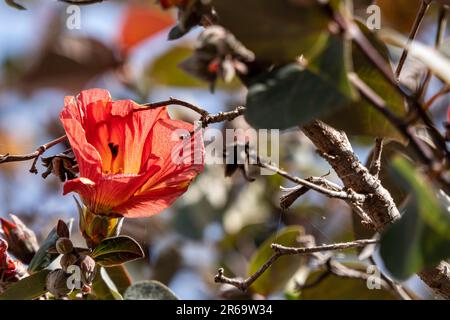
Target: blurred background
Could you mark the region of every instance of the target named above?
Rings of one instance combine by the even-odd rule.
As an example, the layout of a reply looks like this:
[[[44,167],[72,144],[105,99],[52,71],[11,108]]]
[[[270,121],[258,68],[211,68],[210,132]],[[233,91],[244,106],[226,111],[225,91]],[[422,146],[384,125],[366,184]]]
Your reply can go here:
[[[235,81],[229,84],[219,83],[214,93],[210,92],[208,84],[184,73],[176,66],[191,55],[199,29],[194,30],[180,40],[167,41],[167,33],[176,21],[176,11],[163,11],[152,1],[112,1],[80,7],[80,28],[70,29],[67,24],[74,11],[68,5],[54,1],[21,1],[27,10],[19,11],[0,1],[0,154],[18,154],[31,152],[38,146],[64,134],[58,117],[65,95],[75,95],[84,88],[107,88],[114,99],[132,99],[138,102],[153,102],[175,97],[201,106],[211,112],[226,110],[243,103],[245,89]],[[185,194],[169,209],[157,216],[147,219],[126,220],[123,233],[133,236],[145,248],[147,259],[126,264],[135,280],[156,279],[166,284],[182,299],[212,299],[241,296],[228,287],[213,283],[218,267],[224,267],[227,276],[247,274],[251,258],[267,238],[274,237],[286,226],[302,226],[304,232],[315,236],[317,243],[328,243],[353,240],[351,212],[345,204],[308,192],[287,211],[279,209],[280,186],[293,186],[278,176],[258,176],[259,171],[254,172],[255,182],[249,183],[238,173],[226,179],[222,165],[209,165]],[[73,196],[62,196],[62,185],[56,176],[40,177],[46,169],[39,165],[39,175],[28,173],[31,162],[0,165],[0,217],[7,217],[8,212],[16,214],[43,239],[59,219],[79,218]],[[300,295],[291,294],[289,289],[292,282],[270,273],[272,281],[257,293],[273,298],[393,298],[385,292],[369,290],[362,281],[335,278]],[[280,139],[280,166],[295,175],[303,177],[327,175],[329,167],[315,152],[308,140],[297,130],[283,132]],[[359,139],[354,141],[361,160],[366,161],[373,140]],[[432,16],[421,29],[420,40],[433,42],[434,25]],[[432,110],[440,125],[443,121],[448,102],[443,98]],[[182,109],[171,108],[172,116],[192,122],[197,115]],[[410,284],[420,296],[427,296],[429,292],[413,279]],[[216,128],[249,126],[239,118],[229,124],[217,124]],[[402,20],[407,14],[400,12],[387,20],[407,25],[412,22]],[[67,146],[58,146],[46,153],[47,156],[63,151]],[[76,227],[74,234],[81,246],[82,242]],[[351,260],[355,253],[349,252],[343,259]],[[418,78],[414,73],[410,77],[414,83]],[[329,179],[339,182],[332,172]],[[329,288],[340,288],[337,294]],[[415,10],[414,5],[403,10]],[[301,267],[297,276],[303,276]],[[392,52],[394,59],[398,53]]]

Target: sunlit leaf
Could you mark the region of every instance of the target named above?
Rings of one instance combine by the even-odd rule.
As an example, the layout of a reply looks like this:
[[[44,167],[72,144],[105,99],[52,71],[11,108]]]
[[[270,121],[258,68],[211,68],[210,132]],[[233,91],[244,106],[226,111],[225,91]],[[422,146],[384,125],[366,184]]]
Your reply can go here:
[[[282,289],[298,270],[303,262],[305,262],[305,258],[300,256],[295,255],[293,256],[282,256],[252,284],[251,289],[252,291],[266,296]],[[291,246],[295,247],[299,246],[298,237],[304,234],[304,229],[300,226],[290,226],[279,231],[264,242],[253,255],[249,264],[248,275],[255,273],[272,255],[274,252],[271,248],[272,243],[280,244],[286,246]]]
[[[130,5],[125,10],[120,33],[118,41],[120,46],[123,51],[126,51],[137,45],[141,42],[170,26],[176,23],[170,13],[164,12],[156,6],[138,5]]]
[[[414,167],[406,160],[402,158],[395,158],[392,163],[393,168],[392,172],[397,178],[409,190],[411,194],[405,207],[402,218],[386,230],[381,239],[380,252],[387,269],[398,279],[406,279],[413,274],[425,268],[435,266],[442,260],[450,257],[450,216],[447,205],[446,209],[440,204],[432,186],[428,184],[424,177],[416,173]]]
[[[119,293],[123,294],[128,287],[132,284],[132,280],[130,275],[124,265],[117,265],[119,266],[106,267],[105,269],[108,275],[116,287]]]
[[[92,284],[92,288],[95,295],[97,299],[102,300],[123,300],[123,298],[121,294],[115,290],[109,285],[107,280],[104,277],[104,272],[103,268],[99,268],[96,274]]]
[[[300,299],[309,300],[386,300],[391,300],[396,298],[391,293],[383,289],[369,289],[365,280],[357,279],[349,279],[333,275],[329,275],[325,279],[315,286],[311,288],[305,289],[300,292]],[[324,272],[323,270],[311,273],[308,277],[306,283],[312,283]]]
[[[146,72],[145,76],[161,85],[180,87],[199,87],[208,88],[207,82],[203,82],[192,76],[187,74],[180,69],[178,65],[192,54],[193,49],[186,46],[178,46],[172,48],[155,60]]]
[[[45,268],[56,259],[60,255],[57,253],[51,253],[47,251],[51,248],[54,248],[58,239],[57,231],[56,227],[54,227],[40,246],[39,250],[35,254],[28,267],[28,271],[32,274]],[[71,219],[66,223],[69,230],[71,230],[73,223],[73,219]]]
[[[96,246],[91,255],[98,264],[102,266],[113,266],[122,264],[126,262],[134,260],[139,259],[145,256],[143,250],[137,242],[131,238],[126,236],[120,236],[116,237],[104,239],[98,246]]]
[[[157,281],[142,281],[134,284],[125,291],[124,298],[126,300],[178,300],[177,296],[167,287],[161,283]]]
[[[0,296],[0,300],[29,300],[37,298],[42,295],[46,293],[46,279],[48,274],[51,270],[44,269],[21,280],[13,284],[6,289]]]
[[[7,4],[12,7],[19,10],[26,10],[26,8],[20,4],[18,3],[14,0],[5,0],[6,4]]]

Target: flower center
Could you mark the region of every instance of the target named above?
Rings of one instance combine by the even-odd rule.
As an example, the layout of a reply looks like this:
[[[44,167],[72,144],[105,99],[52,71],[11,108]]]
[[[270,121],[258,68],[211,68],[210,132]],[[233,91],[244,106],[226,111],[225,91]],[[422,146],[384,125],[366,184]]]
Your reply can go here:
[[[114,142],[110,142],[109,141],[108,146],[110,149],[112,156],[113,161],[117,156],[118,155],[119,145],[112,143]]]

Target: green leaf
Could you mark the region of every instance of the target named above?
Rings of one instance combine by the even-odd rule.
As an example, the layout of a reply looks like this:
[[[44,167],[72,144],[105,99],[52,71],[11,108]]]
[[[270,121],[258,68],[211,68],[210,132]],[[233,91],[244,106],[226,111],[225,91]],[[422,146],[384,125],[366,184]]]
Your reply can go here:
[[[91,254],[92,258],[96,261],[96,263],[102,266],[114,266],[122,264],[126,262],[142,258],[145,256],[143,251],[139,244],[133,239],[127,236],[120,236],[116,237],[110,238],[105,239],[95,248]]]
[[[252,284],[250,288],[252,291],[260,294],[266,296],[270,294],[281,290],[285,287],[287,283],[299,269],[302,263],[306,261],[305,258],[297,255],[291,256],[282,256]],[[300,226],[290,226],[279,231],[264,242],[253,255],[249,264],[248,275],[255,273],[272,255],[274,251],[270,248],[272,243],[280,244],[286,246],[298,247],[298,237],[304,234],[304,229]]]
[[[152,64],[146,73],[146,75],[150,80],[166,86],[183,87],[202,87],[207,88],[207,84],[183,72],[178,66],[182,61],[186,59],[192,54],[193,50],[188,47],[179,46],[172,48],[156,59]]]
[[[26,8],[20,4],[13,0],[5,0],[6,4],[16,9],[21,10],[26,10]]]
[[[450,216],[447,208],[440,204],[436,196],[433,186],[429,185],[424,177],[416,173],[413,165],[403,158],[398,157],[392,161],[392,172],[397,178],[410,192],[402,218],[385,231],[381,238],[380,253],[386,267],[395,278],[403,280],[425,268],[435,266],[442,260],[450,257]]]
[[[46,287],[46,278],[50,271],[51,270],[44,269],[24,278],[8,287],[0,296],[0,300],[31,300],[39,297],[47,292]]]
[[[349,104],[354,95],[347,78],[347,64],[346,42],[331,35],[322,53],[314,60],[309,68],[302,67],[299,63],[292,63],[270,71],[260,76],[250,84],[247,100],[246,119],[252,125],[258,128],[277,128],[282,129],[305,124],[316,118],[329,114]]]
[[[177,296],[167,287],[161,283],[157,281],[151,280],[153,281],[144,281],[138,282],[133,285],[127,289],[124,295],[124,300],[178,300]]]
[[[56,227],[54,227],[48,235],[34,256],[30,263],[28,267],[28,272],[33,273],[37,272],[44,269],[54,261],[59,255],[58,253],[51,253],[47,252],[50,248],[54,248],[56,246],[56,242],[58,238]],[[71,219],[66,223],[70,232],[71,228],[72,230],[73,219]]]
[[[123,298],[121,294],[112,288],[111,287],[105,279],[103,274],[104,270],[103,268],[99,268],[97,271],[94,279],[92,285],[93,292],[94,292],[97,299],[102,300],[123,300]]]
[[[259,61],[271,62],[289,62],[303,54],[306,58],[311,58],[320,51],[325,43],[329,19],[322,8],[316,3],[312,2],[306,5],[294,4],[293,1],[285,0],[213,0],[212,3],[219,17],[220,24],[233,33],[249,50],[253,51]]]
[[[310,288],[302,290],[299,298],[305,300],[391,300],[396,298],[389,292],[382,289],[368,289],[366,281],[359,279],[353,279],[345,278],[333,275],[329,275],[318,284]],[[317,271],[311,273],[305,283],[313,283],[315,279],[321,275],[324,271]]]
[[[130,275],[124,265],[117,265],[119,266],[106,267],[105,269],[108,275],[116,287],[119,293],[123,294],[128,287],[132,285],[132,280]]]
[[[401,205],[408,195],[408,190],[399,181],[396,176],[392,175],[392,171],[390,169],[390,164],[394,158],[403,155],[412,159],[414,159],[415,155],[414,152],[401,143],[396,141],[389,141],[384,143],[381,158],[381,165],[379,175],[379,180],[381,181],[381,185],[388,190],[398,208]],[[352,215],[354,235],[356,239],[364,239],[373,237],[375,231],[366,227],[361,223],[361,219],[356,212]],[[373,148],[367,157],[365,165],[368,168],[372,160],[374,150]]]
[[[402,141],[403,139],[394,126],[369,103],[362,99],[349,104],[344,108],[340,109],[333,113],[322,118],[322,120],[332,126],[345,131],[348,135],[360,135],[378,137],[387,137]],[[391,111],[400,116],[405,115],[406,111],[404,105],[403,98],[384,77],[380,71],[372,65],[372,64],[355,43],[352,47],[352,58],[353,70],[363,81],[386,101]],[[358,23],[358,25],[369,41],[378,51],[384,58],[387,64],[389,64],[389,54],[386,46],[376,38],[376,36],[362,23]],[[351,113],[351,117],[347,116]]]

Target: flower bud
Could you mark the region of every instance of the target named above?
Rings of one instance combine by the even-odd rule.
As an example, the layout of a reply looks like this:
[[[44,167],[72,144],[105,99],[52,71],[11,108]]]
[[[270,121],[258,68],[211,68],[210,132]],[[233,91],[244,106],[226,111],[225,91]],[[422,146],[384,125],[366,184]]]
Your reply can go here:
[[[81,289],[84,294],[90,294],[92,292],[92,288],[91,287],[87,285],[83,285],[82,289]]]
[[[99,244],[103,239],[116,236],[119,234],[122,224],[123,218],[119,217],[114,217],[98,215],[91,213],[85,205],[81,211],[80,209],[80,230],[87,243],[88,247],[92,248]]]
[[[52,271],[47,275],[46,282],[46,286],[47,290],[57,298],[63,297],[70,293],[71,291],[68,286],[67,283],[68,275],[61,269],[57,269]]]
[[[59,254],[68,254],[72,252],[73,250],[73,246],[72,241],[68,238],[62,237],[64,238],[59,238],[56,243],[56,248]]]
[[[70,254],[65,254],[61,257],[60,264],[62,269],[67,272],[67,269],[72,265],[76,265],[78,258],[76,255],[69,253]]]
[[[81,271],[82,280],[84,284],[89,285],[91,284],[95,276],[96,268],[96,264],[94,260],[94,259],[89,256],[82,256],[78,262],[80,267]]]
[[[7,241],[9,245],[9,250],[14,256],[25,264],[29,264],[29,263],[39,248],[35,234],[31,229],[27,228],[25,224],[16,216],[10,213],[11,221],[1,218],[0,219],[1,227]]]

